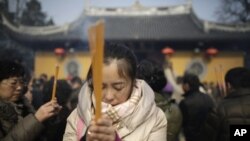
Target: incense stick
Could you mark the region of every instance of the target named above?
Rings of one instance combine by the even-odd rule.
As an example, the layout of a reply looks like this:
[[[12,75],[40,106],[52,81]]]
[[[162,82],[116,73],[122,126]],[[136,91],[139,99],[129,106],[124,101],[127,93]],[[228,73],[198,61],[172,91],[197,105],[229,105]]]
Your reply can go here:
[[[224,78],[225,74],[224,73],[223,65],[221,64],[220,64],[221,78],[222,84],[223,96],[226,96],[226,88]]]
[[[59,70],[59,66],[57,64],[55,68],[55,73],[53,87],[51,100],[54,100],[56,96],[56,92],[57,82]]]

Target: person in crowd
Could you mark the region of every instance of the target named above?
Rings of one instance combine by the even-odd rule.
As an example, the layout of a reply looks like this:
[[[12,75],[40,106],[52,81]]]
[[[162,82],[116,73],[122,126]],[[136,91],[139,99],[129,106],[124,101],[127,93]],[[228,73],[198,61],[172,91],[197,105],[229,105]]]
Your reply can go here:
[[[25,97],[27,98],[30,104],[32,104],[33,98],[33,94],[32,93],[33,89],[33,85],[32,78],[31,79],[27,79],[23,81],[27,83],[27,86],[25,83],[25,87],[23,92]]]
[[[237,67],[229,70],[227,72],[225,76],[225,82],[227,87],[227,91],[228,93],[226,97],[220,101],[218,105],[208,116],[205,124],[203,128],[202,129],[202,133],[200,136],[200,140],[207,141],[230,141],[230,125],[241,125],[248,124],[250,120],[250,107],[249,109],[250,101],[250,72],[247,68],[241,67]]]
[[[32,85],[30,91],[30,92],[32,95],[32,104],[36,110],[37,109],[45,102],[43,102],[43,98],[44,96],[42,90],[43,92],[44,85],[43,80],[39,79],[33,79],[32,81]]]
[[[165,64],[164,65],[164,72],[167,79],[170,84],[173,88],[173,92],[171,97],[179,104],[183,99],[184,98],[183,95],[184,92],[182,86],[183,80],[183,76],[176,76],[176,75],[173,69],[173,63],[167,60]],[[205,88],[201,82],[199,85],[199,91],[203,93],[207,94],[207,92]],[[185,74],[186,73],[188,72],[184,72],[184,76]]]
[[[167,80],[164,74],[164,71],[162,66],[157,64],[157,63],[150,60],[142,60],[138,66],[137,70],[137,78],[145,80],[154,91],[155,93],[155,101],[157,105],[158,106],[164,111],[167,118],[168,123],[167,130],[167,141],[177,141],[178,137],[179,134],[181,130],[182,120],[182,115],[180,110],[178,106],[175,102],[174,100],[169,97],[167,99],[163,96],[162,95],[162,91],[165,86],[166,86]]]
[[[39,136],[44,128],[43,122],[49,118],[55,115],[60,111],[61,107],[58,105],[56,100],[49,101],[43,105],[35,112],[33,108],[25,97],[23,89],[25,88],[24,77],[24,67],[21,65],[12,61],[5,60],[1,60],[0,63],[0,141],[33,141],[38,140]]]
[[[200,82],[198,76],[194,74],[190,74],[186,73],[183,78],[183,82],[184,98],[180,103],[180,107],[183,117],[183,125],[182,123],[183,128],[183,132],[187,141],[199,141],[198,139],[200,132],[201,127],[204,125],[207,115],[212,109],[214,106],[214,104],[210,96],[201,92],[200,92],[199,88],[200,86]]]
[[[74,76],[70,81],[70,84],[73,90],[77,90],[81,88],[83,84],[83,83],[82,79],[78,76]]]
[[[224,98],[220,95],[219,90],[216,83],[212,82],[211,81],[208,85],[209,89],[208,88],[208,92],[210,92],[210,93],[214,99],[216,106],[218,104],[221,99],[222,99]]]
[[[67,105],[66,105],[71,93],[72,93],[72,89],[71,87],[66,80],[57,80],[56,96],[58,104],[60,104],[62,107],[60,113],[52,118],[46,121],[46,125],[48,129],[48,130],[45,131],[44,135],[47,141],[62,141],[64,132],[66,127],[66,121],[71,111],[68,109]],[[53,84],[54,80],[51,80],[46,83],[45,83],[43,92],[44,96],[44,101],[45,103],[51,100],[51,94],[53,90]]]
[[[40,82],[46,83],[48,80],[48,75],[44,73],[42,73],[39,77],[39,79],[42,81]]]
[[[70,111],[73,111],[77,106],[78,102],[78,98],[80,91],[80,89],[76,89],[72,91],[69,98],[67,102],[67,106]]]
[[[156,106],[154,99],[154,91],[142,80],[136,79],[136,71],[137,63],[135,55],[129,48],[124,45],[118,44],[106,44],[104,51],[104,61],[102,73],[103,80],[102,85],[103,96],[102,99],[102,117],[98,120],[94,122],[95,106],[95,102],[93,90],[92,71],[90,70],[85,83],[83,86],[79,95],[79,100],[77,108],[72,112],[67,121],[67,125],[64,136],[64,141],[75,141],[79,140],[94,141],[96,140],[101,141],[118,141],[122,140],[135,141],[133,140],[142,141],[151,141],[155,140],[162,141],[166,141],[167,120],[162,110]]]
[[[73,109],[75,109],[77,105],[78,101],[78,95],[83,84],[83,83],[82,79],[78,76],[73,77],[70,81],[70,83],[72,90],[72,92],[68,100],[67,105],[70,110],[73,111]]]
[[[177,76],[177,78],[173,70],[173,66],[172,62],[167,61],[164,66],[164,72],[168,82],[173,88],[173,92],[171,96],[172,100],[173,99],[179,104],[180,102],[183,98],[182,94],[184,93],[183,89],[182,88],[182,78],[181,76]]]

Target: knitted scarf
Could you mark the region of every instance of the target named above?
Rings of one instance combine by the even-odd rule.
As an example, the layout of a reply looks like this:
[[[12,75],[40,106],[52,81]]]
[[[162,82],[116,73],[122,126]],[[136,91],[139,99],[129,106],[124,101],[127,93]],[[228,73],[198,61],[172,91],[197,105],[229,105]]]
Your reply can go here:
[[[142,92],[141,88],[141,83],[137,82],[133,89],[132,93],[129,99],[125,102],[115,106],[102,102],[102,113],[106,115],[111,119],[112,119],[113,123],[117,123],[121,121],[124,118],[128,116],[133,112],[141,97]],[[81,104],[79,104],[78,107],[78,114],[80,117],[80,118],[77,122],[77,132],[78,140],[85,134],[87,127],[89,124],[91,119],[90,114],[90,107],[86,108],[80,106],[88,106],[93,105],[88,102],[91,101],[89,97],[88,101],[87,99],[84,99],[85,104],[82,100],[78,101],[83,103]],[[81,92],[79,93],[85,95],[85,96],[90,94],[86,86],[84,91],[84,88],[81,90],[85,92]],[[95,101],[94,94],[92,94],[92,99],[94,107],[95,107]],[[88,110],[87,114],[83,111],[81,110]],[[79,98],[84,98],[80,96],[79,96]],[[93,108],[92,106],[91,109]]]

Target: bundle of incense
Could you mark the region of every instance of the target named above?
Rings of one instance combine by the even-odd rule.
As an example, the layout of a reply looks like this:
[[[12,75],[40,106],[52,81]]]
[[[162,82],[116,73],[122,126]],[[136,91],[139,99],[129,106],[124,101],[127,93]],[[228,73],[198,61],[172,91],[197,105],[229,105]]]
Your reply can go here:
[[[92,70],[94,93],[96,101],[95,118],[96,120],[100,118],[101,116],[101,112],[102,106],[101,108],[102,96],[102,75],[103,61],[104,43],[104,21],[102,20],[98,21],[97,20],[96,24],[92,25],[89,30],[88,33],[89,42],[92,58]]]

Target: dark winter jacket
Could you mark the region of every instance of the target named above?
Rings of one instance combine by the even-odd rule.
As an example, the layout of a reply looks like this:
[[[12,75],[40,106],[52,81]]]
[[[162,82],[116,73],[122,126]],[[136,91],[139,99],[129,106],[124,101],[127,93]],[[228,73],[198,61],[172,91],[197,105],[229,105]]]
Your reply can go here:
[[[17,103],[13,103],[2,101],[0,99],[0,140],[3,141],[32,141],[37,139],[35,138],[39,135],[43,128],[43,126],[35,117],[33,113],[34,111],[24,98]]]
[[[209,96],[198,91],[194,92],[189,92],[184,94],[184,98],[185,97],[182,101],[181,100],[180,107],[183,117],[183,131],[186,138],[186,141],[199,141],[198,139],[200,132],[201,127],[202,127],[205,122],[207,115],[212,109],[214,105],[213,101],[212,100]]]
[[[200,137],[202,141],[229,141],[230,135],[230,125],[239,124],[250,124],[250,89],[238,89],[233,92],[228,94],[219,104],[218,107],[209,114],[205,124],[202,130],[202,133]]]
[[[163,96],[160,94],[155,92],[155,101],[157,106],[161,108],[164,112],[167,118],[168,123],[167,130],[167,141],[176,141],[180,132],[182,123],[182,115],[180,110],[178,106],[175,102],[174,100],[168,99]]]

